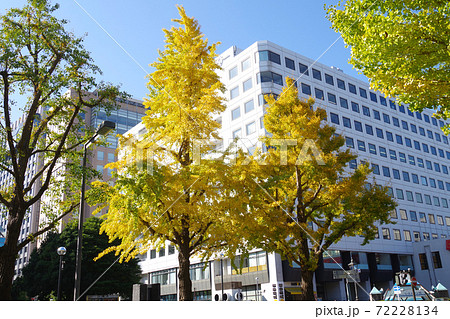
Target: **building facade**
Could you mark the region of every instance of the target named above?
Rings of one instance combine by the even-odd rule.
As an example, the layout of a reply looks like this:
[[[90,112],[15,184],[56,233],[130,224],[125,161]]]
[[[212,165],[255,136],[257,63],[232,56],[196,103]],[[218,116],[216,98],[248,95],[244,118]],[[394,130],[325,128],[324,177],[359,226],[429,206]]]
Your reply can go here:
[[[429,243],[447,238],[450,234],[450,214],[449,210],[450,190],[450,153],[448,137],[440,130],[447,123],[433,117],[431,111],[412,112],[405,106],[370,89],[368,84],[344,73],[339,68],[327,66],[268,41],[259,41],[242,50],[232,46],[217,58],[222,68],[219,75],[226,87],[227,108],[216,120],[222,124],[221,134],[224,149],[238,136],[242,145],[251,153],[258,147],[264,148],[258,138],[266,134],[263,121],[265,105],[264,94],[280,95],[287,76],[296,79],[300,96],[304,98],[315,97],[316,105],[327,110],[328,120],[346,140],[346,145],[359,155],[357,160],[350,162],[349,169],[354,169],[362,162],[370,162],[377,183],[389,186],[391,194],[398,203],[397,209],[390,214],[395,224],[379,226],[377,239],[362,247],[363,237],[346,237],[329,248],[328,255],[322,259],[315,276],[315,290],[319,299],[328,300],[355,299],[355,287],[353,283],[346,286],[343,279],[333,279],[333,270],[348,269],[352,258],[360,272],[360,281],[357,292],[360,300],[369,300],[368,293],[372,287],[387,289],[393,286],[394,273],[409,269],[414,272],[419,266],[414,255],[413,242]],[[204,270],[209,273],[209,283],[202,286],[202,292],[210,301],[221,290],[222,280],[230,296],[239,288],[249,300],[258,296],[259,300],[295,300],[298,293],[301,273],[299,268],[284,261],[276,254],[253,252],[265,257],[249,259],[246,273],[241,275],[234,273],[230,261],[222,261],[223,269],[219,287],[217,283],[218,260],[212,260]],[[177,265],[176,252],[171,253],[149,252],[140,258],[144,274],[143,280],[149,284],[159,282],[159,275],[170,270],[169,279],[162,284],[162,296],[167,299],[176,300],[176,277]],[[439,276],[437,271],[437,277],[430,281],[435,286]]]

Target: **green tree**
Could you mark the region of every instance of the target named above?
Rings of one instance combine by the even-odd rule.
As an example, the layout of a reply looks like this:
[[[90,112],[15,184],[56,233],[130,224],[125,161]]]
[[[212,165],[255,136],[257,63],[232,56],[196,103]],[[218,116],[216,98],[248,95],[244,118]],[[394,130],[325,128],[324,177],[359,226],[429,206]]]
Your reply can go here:
[[[100,106],[111,110],[119,93],[117,87],[96,82],[95,76],[101,72],[94,64],[89,54],[83,47],[82,40],[64,29],[65,21],[56,19],[53,14],[59,5],[51,6],[47,0],[29,0],[27,5],[21,9],[12,9],[0,18],[0,88],[2,99],[0,103],[0,169],[7,172],[13,186],[0,188],[0,208],[3,218],[7,218],[6,243],[0,250],[0,300],[10,300],[11,287],[14,274],[14,265],[18,252],[38,236],[53,228],[62,217],[70,213],[77,205],[76,196],[64,196],[76,192],[80,178],[80,146],[94,134],[92,128],[86,127],[83,118],[83,108],[88,107],[96,108]],[[46,216],[47,223],[43,224],[27,238],[18,242],[24,218],[33,205],[40,205],[40,213]],[[12,110],[20,110],[25,114],[19,128],[15,128],[11,118]],[[29,176],[28,166],[38,157],[38,168],[33,176]],[[29,97],[23,105],[18,105],[16,100],[18,95]],[[68,89],[72,89],[77,97],[71,97],[64,94]],[[90,98],[84,92],[97,91],[96,98]],[[53,201],[47,206],[48,201],[40,201],[44,196]],[[58,179],[55,173],[58,169]],[[59,166],[66,164],[63,169]]]
[[[64,300],[73,300],[73,295],[76,249],[76,242],[78,231],[78,223],[74,220],[68,224],[61,234],[51,233],[47,236],[40,248],[32,252],[29,263],[23,270],[23,275],[14,281],[15,291],[18,296],[22,290],[26,293],[28,297],[38,296],[39,300],[45,300],[48,295],[57,290],[57,285],[59,265],[59,257],[56,252],[57,248],[63,246],[67,248],[67,253],[64,257],[65,264],[62,272],[61,295]],[[109,239],[105,234],[99,235],[102,219],[91,217],[85,220],[83,231],[83,247],[81,292],[83,292],[117,259],[112,255],[106,256],[98,261],[94,261],[95,256],[110,246]],[[141,270],[136,259],[132,259],[127,263],[117,263],[84,295],[104,295],[118,293],[123,297],[132,298],[132,284],[139,283]],[[117,244],[117,241],[112,243]]]
[[[261,185],[253,190],[250,207],[251,214],[243,217],[245,226],[242,236],[254,245],[268,251],[278,252],[291,263],[296,262],[301,268],[301,284],[303,300],[314,300],[313,289],[313,274],[317,268],[320,255],[332,244],[337,242],[344,236],[365,235],[364,244],[374,238],[377,231],[375,223],[389,223],[389,211],[395,208],[396,204],[387,193],[387,187],[367,184],[367,179],[370,172],[367,164],[361,165],[354,170],[348,168],[348,163],[357,158],[344,145],[344,138],[335,134],[335,128],[326,123],[326,110],[314,106],[314,100],[303,101],[299,99],[297,89],[288,77],[286,86],[276,101],[271,95],[266,97],[268,103],[267,112],[264,118],[264,126],[270,135],[261,139],[269,147],[267,152],[254,157],[253,164],[247,166],[247,175],[251,182]],[[258,162],[265,165],[254,164]]]
[[[406,1],[394,0],[375,1],[369,0],[347,0],[344,6],[328,6],[327,11],[328,18],[332,23],[333,29],[341,34],[347,46],[351,46],[351,57],[350,61],[356,69],[361,71],[370,79],[372,88],[380,91],[389,96],[397,97],[399,102],[408,103],[411,110],[421,111],[426,108],[435,110],[435,117],[447,119],[450,115],[450,11],[450,3],[445,0],[434,0],[430,1],[410,0]]]
[[[98,200],[107,202],[109,209],[101,229],[112,238],[121,238],[121,244],[110,248],[105,253],[112,251],[120,252],[123,258],[129,258],[152,248],[164,246],[167,240],[178,249],[179,272],[178,277],[180,300],[193,300],[192,285],[189,273],[190,257],[196,254],[206,257],[224,245],[226,235],[231,234],[233,228],[225,213],[239,206],[240,200],[232,201],[233,195],[232,187],[235,183],[226,172],[230,168],[222,161],[206,160],[199,153],[213,150],[210,142],[218,138],[216,130],[221,126],[213,118],[225,110],[220,93],[223,89],[215,70],[220,69],[215,60],[216,44],[210,45],[201,33],[197,21],[187,16],[183,7],[177,7],[181,18],[176,21],[181,27],[164,30],[166,37],[165,51],[160,52],[159,60],[151,65],[156,69],[149,77],[149,95],[143,104],[149,109],[143,119],[147,132],[142,140],[135,141],[123,139],[121,144],[123,159],[108,166],[117,170],[117,182],[112,188],[105,183],[97,183],[97,189],[103,189],[106,197]],[[139,154],[142,150],[144,162],[140,162]],[[228,248],[233,246],[229,241]]]

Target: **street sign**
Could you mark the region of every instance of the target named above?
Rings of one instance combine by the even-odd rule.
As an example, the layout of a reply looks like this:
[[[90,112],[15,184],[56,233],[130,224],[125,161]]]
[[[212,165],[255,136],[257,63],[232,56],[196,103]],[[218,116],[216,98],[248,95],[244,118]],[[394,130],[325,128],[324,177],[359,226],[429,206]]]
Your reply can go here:
[[[412,277],[411,280],[411,286],[415,287],[416,285],[417,287],[417,279],[414,277]]]
[[[399,286],[395,286],[393,287],[394,291],[394,294],[396,294],[400,295],[401,293],[401,287]]]
[[[347,270],[349,271],[341,270],[337,270],[333,271],[333,279],[347,279],[353,282],[354,281],[359,282],[360,280],[360,271],[359,269],[356,269],[352,270]]]

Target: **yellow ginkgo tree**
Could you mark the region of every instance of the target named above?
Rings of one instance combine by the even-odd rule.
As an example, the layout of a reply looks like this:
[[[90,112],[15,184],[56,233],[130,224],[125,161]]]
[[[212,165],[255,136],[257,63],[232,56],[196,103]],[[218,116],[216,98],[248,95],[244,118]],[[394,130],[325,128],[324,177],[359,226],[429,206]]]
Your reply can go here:
[[[302,300],[314,300],[313,287],[313,276],[318,264],[319,258],[330,245],[337,242],[344,236],[364,235],[364,243],[374,238],[377,232],[376,223],[389,223],[389,212],[397,205],[387,193],[387,187],[367,183],[370,170],[367,164],[350,169],[348,164],[357,157],[344,147],[344,137],[335,134],[335,128],[326,123],[326,111],[313,105],[315,100],[301,101],[292,80],[288,78],[286,86],[276,101],[272,96],[265,96],[268,103],[263,123],[269,135],[261,139],[267,147],[267,152],[254,156],[252,163],[247,166],[241,166],[241,171],[247,167],[248,181],[258,184],[251,196],[250,213],[242,218],[247,226],[244,234],[249,244],[271,251],[278,252],[291,263],[296,262],[301,268]],[[257,162],[265,164],[258,166]]]
[[[216,251],[234,247],[232,234],[233,226],[229,217],[231,212],[246,206],[237,196],[234,190],[239,187],[229,171],[232,167],[223,161],[210,159],[206,156],[215,146],[210,144],[218,139],[217,130],[221,125],[213,119],[225,110],[222,94],[224,89],[215,70],[220,68],[215,61],[216,44],[209,45],[201,32],[197,21],[187,16],[183,7],[178,7],[180,19],[175,20],[180,26],[165,30],[166,42],[165,49],[159,53],[159,60],[151,65],[156,69],[149,77],[149,94],[144,103],[148,110],[143,120],[146,131],[142,138],[136,140],[123,138],[121,144],[121,160],[108,166],[117,170],[115,186],[97,182],[96,189],[103,195],[96,201],[105,203],[109,208],[101,229],[113,239],[119,238],[122,244],[109,248],[104,253],[114,251],[126,260],[155,247],[160,247],[168,241],[177,248],[179,265],[178,278],[180,300],[193,300],[192,286],[189,274],[190,257],[194,255],[209,257]]]

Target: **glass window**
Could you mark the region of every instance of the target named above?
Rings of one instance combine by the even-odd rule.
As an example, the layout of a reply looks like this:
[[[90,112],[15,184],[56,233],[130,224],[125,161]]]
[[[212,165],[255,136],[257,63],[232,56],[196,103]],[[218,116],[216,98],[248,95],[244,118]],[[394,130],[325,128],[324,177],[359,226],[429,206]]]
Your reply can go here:
[[[377,154],[376,150],[376,146],[374,144],[368,143],[369,153],[376,155]]]
[[[431,200],[431,196],[426,194],[424,194],[425,204],[430,205],[432,205]]]
[[[408,147],[412,148],[412,144],[411,139],[410,139],[406,137],[405,138],[405,145]]]
[[[229,79],[231,79],[235,77],[235,75],[236,77],[238,73],[238,69],[237,66],[234,67],[229,70]]]
[[[352,138],[348,137],[346,137],[346,143],[347,147],[352,148],[354,148],[354,142]]]
[[[399,158],[400,162],[405,163],[406,163],[406,157],[405,153],[399,152]]]
[[[404,194],[402,189],[396,189],[396,195],[397,195],[396,197],[401,200],[405,199],[404,198]]]
[[[152,259],[156,258],[156,251],[157,250],[153,249],[151,250],[150,251],[150,259]]]
[[[387,102],[385,97],[380,96],[380,104],[384,106],[387,106]]]
[[[254,108],[254,104],[253,99],[249,101],[244,104],[244,108],[246,114],[247,113],[253,110]]]
[[[354,93],[352,94],[357,94],[356,87],[354,84],[348,83],[349,92]]]
[[[344,127],[346,127],[351,128],[351,120],[349,118],[345,117],[343,117],[343,123]]]
[[[334,85],[334,83],[333,76],[330,75],[325,73],[325,81],[327,84]]]
[[[401,113],[405,113],[405,109],[404,105],[399,104],[398,106],[399,110]]]
[[[390,124],[390,119],[389,115],[388,115],[384,113],[383,114],[383,121],[386,123]]]
[[[417,157],[417,162],[419,167],[424,168],[424,162],[422,158]]]
[[[422,194],[420,193],[415,193],[416,201],[418,203],[423,203],[423,201]]]
[[[239,107],[235,108],[235,109],[231,111],[232,119],[233,120],[234,120],[240,117],[241,113],[240,115],[240,107]]]
[[[365,146],[365,142],[358,140],[357,139],[358,150],[363,151],[365,152],[366,150]]]
[[[373,173],[377,175],[381,175],[380,174],[379,166],[377,164],[373,164],[372,162],[371,166]]]
[[[445,217],[446,223],[447,224],[445,225],[450,226],[450,217],[447,216]]]
[[[251,60],[252,59],[248,58],[247,59],[243,61],[241,65],[242,69],[242,71],[244,71],[248,69],[249,67],[250,69],[251,64]]]
[[[96,170],[101,174],[103,174],[103,166],[101,165],[97,165]]]
[[[428,214],[428,219],[430,224],[435,224],[435,216],[432,214]]]
[[[376,133],[377,137],[378,137],[383,139],[384,137],[382,129],[376,128]]]
[[[108,153],[108,162],[110,163],[115,161],[115,154],[113,153]]]
[[[377,97],[377,95],[375,93],[371,92],[370,93],[370,97],[371,101],[376,102],[378,102]]]
[[[339,124],[339,118],[338,114],[332,113],[330,111],[330,118],[332,123],[340,125]]]
[[[386,148],[379,146],[379,150],[380,156],[385,157],[387,157],[387,153]]]
[[[165,247],[162,247],[159,251],[159,257],[164,257],[165,255]]]
[[[438,215],[437,216],[437,221],[439,225],[444,225],[444,221],[442,216]]]
[[[407,213],[405,209],[399,209],[400,218],[403,220],[408,220]]]
[[[358,103],[352,102],[351,101],[352,111],[359,113],[360,111],[359,112],[359,107]]]
[[[438,251],[434,251],[436,252],[432,252],[432,256],[433,264],[434,268],[439,269],[437,268],[442,268],[442,264],[440,256],[440,252]]]
[[[363,114],[366,116],[370,117],[370,109],[368,107],[364,106],[362,106]]]
[[[239,97],[239,87],[237,86],[230,90],[230,99],[233,99],[237,97],[238,95]]]
[[[259,51],[259,57],[260,61],[270,61],[281,65],[281,60],[280,55],[275,53],[271,51],[266,50],[264,51]]]
[[[356,169],[357,167],[357,163],[356,159],[352,159],[351,161],[350,159],[349,166],[351,169]]]
[[[250,89],[252,88],[252,80],[251,78],[243,82],[243,92],[245,92]]]
[[[393,125],[397,127],[400,127],[399,119],[395,117],[392,117]]]
[[[315,96],[317,99],[324,100],[324,94],[323,90],[316,88],[315,89]]]
[[[390,177],[390,169],[388,167],[384,166],[382,166],[383,176],[388,177]]]
[[[399,170],[393,168],[392,171],[393,171],[393,175],[394,179],[400,180],[400,174]]]
[[[405,241],[412,241],[411,238],[411,234],[409,230],[403,230]]]
[[[408,172],[404,171],[402,171],[403,180],[407,182],[410,182],[410,177]]]
[[[345,86],[345,82],[342,80],[338,78],[337,79],[337,84],[338,88],[345,90],[346,89]]]
[[[414,141],[414,147],[415,149],[420,151],[421,150],[420,146],[420,142],[419,142],[415,140]]]
[[[401,240],[401,234],[399,229],[393,229],[394,239],[395,240]]]
[[[423,115],[425,122],[430,123],[430,119],[428,115],[424,114]]]
[[[421,240],[420,236],[420,232],[418,232],[414,231],[413,234],[415,243],[416,242],[420,242]]]
[[[104,159],[104,152],[102,151],[97,151],[97,159],[101,161],[105,160]]]
[[[361,88],[359,88],[360,96],[364,98],[367,98],[367,91],[365,89]]]
[[[279,74],[269,71],[265,71],[257,74],[258,83],[260,83],[271,82],[282,86],[283,84],[282,76]]]
[[[389,99],[389,104],[391,109],[396,110],[396,105],[394,101],[390,100]]]
[[[365,124],[366,134],[373,135],[373,129],[371,125]]]
[[[286,67],[290,69],[295,70],[295,64],[294,60],[290,59],[286,57],[285,58],[285,63]]]
[[[383,239],[385,239],[390,240],[391,239],[390,234],[389,228],[382,228],[382,233]]]
[[[398,160],[397,159],[396,151],[394,150],[389,150],[390,159],[394,160]]]
[[[402,136],[401,136],[397,134],[395,135],[396,137],[396,142],[401,145],[403,145],[403,141]]]
[[[311,96],[311,87],[308,85],[304,83],[301,83],[301,87],[302,93],[307,95]]]
[[[246,134],[248,135],[252,134],[256,132],[256,126],[255,122],[252,122],[246,125]]]
[[[418,184],[419,184],[419,179],[417,174],[412,173],[412,175],[411,173],[413,183]]]
[[[440,207],[440,202],[438,197],[434,196],[433,197],[433,202],[434,206],[436,206]]]
[[[322,80],[321,76],[321,72],[319,70],[312,68],[312,70],[313,78],[314,78],[321,81]]]
[[[233,139],[242,137],[241,129],[240,128],[232,132]]]
[[[373,110],[373,114],[375,119],[377,120],[381,120],[380,114],[377,110]]]
[[[362,127],[362,123],[358,121],[355,120],[354,123],[355,127],[355,131],[356,130],[360,132],[364,131],[363,130]]]
[[[393,134],[391,132],[387,131],[386,132],[386,136],[387,140],[393,142]]]
[[[407,200],[412,202],[413,201],[414,201],[413,197],[413,193],[410,191],[405,191],[406,195],[406,198]]]
[[[410,220],[416,222],[418,221],[416,212],[414,211],[410,211]]]
[[[448,203],[447,199],[443,198],[441,198],[442,205],[444,208],[448,208]]]
[[[300,63],[299,64],[299,69],[300,73],[305,75],[309,75],[308,66],[304,64]]]
[[[411,165],[415,165],[415,160],[414,156],[410,155],[408,155],[409,164]]]
[[[348,101],[345,99],[341,97],[339,98],[340,100],[340,106],[346,109],[348,109]]]
[[[327,94],[328,100],[329,102],[333,104],[337,104],[336,95],[333,94],[328,92]]]
[[[421,270],[425,270],[429,269],[427,258],[425,253],[420,253],[419,255],[419,259],[421,267]],[[416,239],[415,241],[417,241]],[[420,239],[419,240],[420,242]]]
[[[411,130],[413,133],[417,133],[417,129],[416,125],[412,124],[410,124]]]

